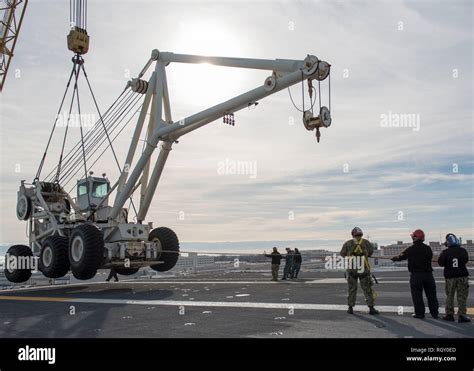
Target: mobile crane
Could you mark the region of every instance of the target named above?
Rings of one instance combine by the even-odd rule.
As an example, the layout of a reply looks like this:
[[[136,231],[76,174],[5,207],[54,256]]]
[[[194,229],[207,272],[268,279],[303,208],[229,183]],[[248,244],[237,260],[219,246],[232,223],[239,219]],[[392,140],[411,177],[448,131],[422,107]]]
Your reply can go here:
[[[126,109],[119,99],[114,103],[86,135],[81,132],[81,140],[64,158],[62,150],[58,166],[44,180],[39,179],[47,149],[44,153],[37,175],[31,183],[21,182],[17,195],[16,216],[28,224],[29,245],[14,245],[8,250],[7,255],[17,258],[37,257],[40,271],[47,277],[58,278],[67,274],[70,270],[77,279],[85,280],[94,277],[99,268],[113,268],[120,274],[128,275],[136,273],[140,267],[148,266],[157,271],[166,271],[173,268],[179,258],[179,240],[174,231],[166,227],[153,228],[151,223],[146,223],[146,217],[171,149],[180,137],[222,118],[225,123],[233,124],[233,114],[295,84],[307,82],[310,98],[315,90],[312,86],[313,81],[321,82],[330,75],[330,64],[310,54],[302,60],[278,59],[274,60],[220,57],[210,57],[163,52],[155,49],[137,77],[130,80],[121,95],[127,94],[143,101],[126,157],[118,178],[112,185],[106,177],[96,177],[87,167],[88,155],[98,148],[100,133],[107,144],[106,148],[113,151],[109,121]],[[181,120],[173,120],[168,89],[166,67],[173,63],[208,64],[227,67],[266,70],[271,73],[260,86]],[[69,49],[75,52],[70,80],[75,76],[75,84],[81,72],[87,78],[82,57],[88,50],[89,38],[83,24],[73,27],[68,38]],[[302,109],[305,129],[315,131],[319,143],[320,129],[331,126],[331,110],[323,105],[315,115],[311,106],[309,110]],[[5,269],[5,276],[12,282],[25,282],[31,277],[31,270],[19,266]],[[140,202],[136,218],[132,223],[128,219],[129,208],[124,205],[140,186]],[[74,169],[81,169],[83,164],[85,176],[77,181],[75,199],[63,186],[65,181],[74,177]],[[144,147],[134,163],[142,131],[146,132]],[[151,163],[152,154],[159,149],[159,153],[155,163]],[[143,78],[154,64],[149,79]],[[114,202],[109,206],[109,198],[115,192]],[[148,115],[148,128],[144,131],[144,125]],[[83,14],[80,9],[76,13]]]

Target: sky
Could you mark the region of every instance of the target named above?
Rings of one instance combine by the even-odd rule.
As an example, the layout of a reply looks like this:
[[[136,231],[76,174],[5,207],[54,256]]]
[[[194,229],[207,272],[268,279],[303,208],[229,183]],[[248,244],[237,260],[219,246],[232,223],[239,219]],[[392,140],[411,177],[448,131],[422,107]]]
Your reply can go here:
[[[131,77],[135,77],[147,61],[152,49],[188,54],[274,59],[303,59],[310,53],[331,64],[331,127],[323,130],[320,144],[304,127],[286,89],[260,101],[256,108],[235,113],[236,125],[232,127],[219,120],[181,138],[172,150],[146,220],[172,228],[189,249],[219,243],[225,248],[260,246],[266,241],[319,246],[331,246],[350,238],[350,230],[357,225],[378,245],[409,240],[409,233],[416,228],[424,229],[429,241],[437,241],[448,232],[458,234],[465,240],[473,238],[473,8],[472,1],[172,1],[88,1],[88,31],[92,41],[84,62],[101,110],[106,111]],[[15,217],[16,192],[21,179],[33,180],[71,69],[71,53],[66,46],[69,16],[68,1],[30,0],[7,80],[0,98],[1,138],[0,161],[0,243],[26,242],[26,225]],[[201,65],[169,65],[167,71],[173,119],[177,120],[263,84],[272,71],[257,71]],[[97,175],[106,172],[113,184],[119,174],[109,153],[92,169]],[[134,124],[133,120],[115,144],[120,163],[124,162]],[[58,129],[45,165],[48,173],[57,163],[63,127]],[[80,84],[84,115],[96,115],[85,85]],[[399,115],[410,115],[414,121],[411,127],[396,127]],[[300,83],[290,89],[297,107],[302,108]],[[328,105],[328,80],[321,83],[323,105]],[[71,128],[69,145],[79,138],[79,128]]]

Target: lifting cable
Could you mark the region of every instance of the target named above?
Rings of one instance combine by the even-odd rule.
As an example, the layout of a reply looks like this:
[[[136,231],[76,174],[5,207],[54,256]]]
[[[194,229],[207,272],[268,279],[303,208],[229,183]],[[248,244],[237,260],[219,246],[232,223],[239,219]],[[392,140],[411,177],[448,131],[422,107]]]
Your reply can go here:
[[[70,25],[83,29],[87,29],[87,0],[70,0]]]
[[[94,136],[89,143],[88,147],[86,149],[86,154],[89,157],[93,155],[97,150],[105,141],[103,134],[101,129],[99,134]],[[112,122],[107,124],[105,128],[108,128],[111,133],[115,130],[122,121],[125,113],[129,113],[125,110],[129,109],[130,104],[124,110],[120,110],[121,113],[115,114]],[[70,164],[68,168],[68,174],[76,168],[79,161],[78,156],[74,157],[76,158],[70,160]],[[68,176],[65,173],[63,176],[64,177]],[[128,101],[125,103],[128,104]]]
[[[99,126],[97,122],[96,124],[92,130],[91,129],[87,135],[86,133],[86,137],[85,142],[86,142],[88,146],[86,146],[86,154],[89,150],[89,147],[94,144],[96,138],[100,137],[102,134],[102,128],[97,129]],[[73,161],[80,160],[81,155],[80,150],[80,146],[81,142],[79,141],[73,149],[75,148],[75,152],[70,156],[69,156],[67,160],[67,164],[64,165],[64,169],[68,168]]]
[[[37,180],[39,180],[40,176],[45,160],[51,141],[53,135],[57,124],[57,121],[60,115],[61,110],[65,100],[75,69],[74,65],[71,71],[66,87],[66,89],[63,95],[58,112],[55,118],[51,132],[44,152],[41,160],[34,180],[33,183]],[[50,173],[48,176],[52,175]]]
[[[318,87],[319,103],[319,109],[320,111],[322,106],[321,103],[321,83],[318,79]]]
[[[79,95],[79,91],[77,82],[79,75],[80,71],[80,67],[83,63],[83,61],[81,61],[79,54],[77,57],[78,61],[79,59],[78,65],[79,65],[77,74],[76,79],[75,88],[77,91],[77,103],[79,122],[80,131],[81,139],[81,147],[84,155],[84,139],[82,126],[81,113],[80,100]],[[85,179],[87,179],[88,173],[86,160],[85,155],[83,157],[84,162],[83,160],[85,175]],[[91,209],[90,194],[88,187],[87,188],[87,192],[88,208]]]
[[[63,141],[60,155],[54,182],[59,184],[59,177],[61,170],[62,161],[64,152],[65,145],[67,137],[69,125],[69,122],[71,115],[73,105],[75,96],[77,92],[77,82],[79,74],[79,69],[76,71],[77,64],[78,62],[76,58],[73,58],[74,65],[73,69],[75,77],[75,82],[72,96],[67,119],[65,131],[63,138]]]
[[[68,158],[63,160],[66,163],[63,165],[62,176],[68,171],[74,161],[75,165],[82,160],[82,155],[80,152],[80,146],[82,142],[78,141],[71,151],[72,155],[66,156]],[[85,136],[85,143],[87,143],[85,150],[86,154],[90,152],[90,147],[97,143],[96,138],[98,138],[103,134],[97,131],[98,123],[96,123],[93,128],[93,129],[88,132]],[[93,143],[88,139],[91,139],[92,137]],[[75,148],[75,152],[73,154],[72,152]]]
[[[142,106],[141,105],[127,121],[111,141],[113,143],[116,139],[118,137],[128,124],[135,116],[138,112],[140,112]],[[91,167],[93,167],[97,162],[104,154],[108,148],[108,145],[107,147],[103,149],[103,150],[97,158],[92,164]],[[68,177],[68,178],[64,183],[65,185],[70,183],[74,178],[74,177],[80,170],[79,168],[75,173]],[[130,197],[130,202],[134,210],[135,214],[137,214],[137,211],[132,198],[133,194]],[[69,192],[70,193],[72,192],[75,186],[73,186]]]
[[[86,157],[88,161],[100,148],[104,144],[107,139],[102,136],[98,136],[89,146],[86,150]],[[80,158],[76,157],[63,175],[60,181],[66,180],[66,184],[72,179],[77,172],[78,167],[80,167]],[[118,128],[120,124],[133,108],[135,107],[138,100],[134,100],[133,104],[129,104],[126,108],[109,127],[111,134]],[[129,120],[124,124],[126,125],[131,121]],[[124,129],[122,128],[119,132],[120,132]],[[107,145],[106,149],[109,147]],[[120,120],[117,119],[120,118]]]
[[[103,115],[100,110],[90,82],[84,66],[84,61],[81,55],[83,50],[77,51],[69,47],[69,35],[68,38],[68,47],[75,52],[73,59],[73,67],[64,92],[59,109],[49,136],[48,141],[33,182],[39,181],[41,173],[54,132],[73,77],[75,77],[74,84],[68,115],[64,120],[66,124],[58,164],[47,176],[53,182],[57,184],[67,179],[66,184],[78,173],[83,165],[86,180],[88,176],[87,162],[107,140],[108,144],[93,163],[92,166],[98,161],[109,147],[120,173],[121,169],[113,144],[116,139],[140,109],[136,111],[120,129],[115,137],[111,139],[112,133],[119,128],[125,118],[134,108],[139,101],[140,94],[134,95],[128,84],[119,96]],[[81,108],[79,94],[78,81],[81,69],[84,75],[96,109],[100,118],[85,135],[82,125]],[[70,0],[70,27],[86,33],[87,25],[87,0]],[[65,148],[71,119],[71,115],[75,99],[77,99],[78,118],[80,131],[80,141],[73,146],[65,156]],[[89,189],[87,193],[89,209],[91,207]],[[130,201],[136,213],[131,196]],[[128,94],[124,93],[128,90]]]
[[[97,111],[99,115],[100,121],[101,122],[104,129],[104,131],[107,137],[108,142],[114,157],[116,164],[120,172],[121,168],[110,138],[104,123],[102,115],[99,108],[96,100],[95,95],[90,84],[88,77],[83,64],[81,66],[83,72],[92,97]]]
[[[91,166],[92,168],[103,155],[104,155],[108,148],[112,146],[112,144],[125,128],[132,120],[135,116],[141,109],[141,105],[129,118],[115,136],[114,138],[110,139],[110,136],[107,134],[108,139],[109,143],[102,151],[92,164]],[[64,186],[68,184],[73,180],[75,175],[80,172],[80,158],[74,167],[70,168],[69,173],[61,178],[61,182]],[[111,132],[115,130],[132,109],[135,108],[136,104],[140,101],[141,95],[137,94],[138,95],[132,96],[134,100],[132,102],[126,109],[127,111],[125,115],[122,114],[126,111],[121,112],[119,116],[123,116],[115,127]],[[83,157],[86,161],[90,159],[92,155],[100,149],[101,145],[105,142],[105,137],[99,145],[94,147],[90,146],[89,148],[88,155],[91,151],[91,147],[93,150],[89,157],[85,153]],[[136,208],[133,202],[132,196],[130,196],[130,202],[134,210],[135,214],[137,214]],[[117,164],[120,172],[121,169],[117,158]],[[107,133],[107,128],[104,128],[105,132]],[[70,192],[74,189],[74,185],[73,187]]]
[[[50,181],[63,184],[63,180],[67,178],[66,185],[70,182],[83,166],[85,171],[85,176],[87,179],[87,162],[107,140],[108,142],[107,146],[93,163],[92,166],[99,160],[109,147],[111,148],[119,171],[121,170],[117,156],[113,147],[113,143],[141,108],[134,110],[142,95],[136,94],[129,90],[129,94],[125,94],[128,88],[126,87],[108,110],[102,115],[98,106],[93,90],[83,65],[83,58],[76,55],[73,59],[74,65],[52,129],[49,138],[46,148],[39,166],[35,180],[39,180],[40,176],[46,157],[57,123],[63,105],[73,76],[75,76],[74,87],[66,123],[65,133],[64,133],[58,165],[50,173],[47,177],[52,177]],[[94,125],[93,129],[84,135],[82,124],[78,85],[78,80],[81,68],[83,71],[96,108],[100,118],[98,122]],[[81,137],[80,141],[65,155],[64,155],[74,99],[77,99],[77,104]],[[134,111],[132,116],[119,128],[122,123],[132,110]],[[119,129],[117,134],[111,139],[111,134],[117,129]],[[131,198],[131,203],[136,214],[136,209]]]
[[[308,79],[308,88],[311,104],[310,109],[313,113],[313,108],[317,97],[319,101],[319,109],[320,111],[322,106],[321,97],[321,82],[322,81],[318,80],[318,90],[314,97],[311,101],[312,92],[316,92],[316,88],[312,86],[311,80]],[[295,103],[292,96],[290,88],[288,86],[288,91],[290,99],[293,105],[296,110],[303,113],[305,112],[304,89],[304,77],[303,70],[301,70],[302,76],[301,80],[302,96],[302,109],[299,108]],[[329,111],[331,111],[331,80],[330,65],[329,68],[328,79],[329,101]],[[319,69],[319,61],[317,67],[315,73],[317,73]]]
[[[80,147],[81,143],[79,140],[74,147],[67,153],[64,159],[65,164],[68,163],[69,159],[73,156],[80,152]],[[115,106],[125,92],[126,90],[125,88],[124,90],[119,96],[116,100],[108,109],[104,115],[104,117],[108,115],[109,115],[110,112],[116,108]],[[88,138],[88,137],[92,135],[93,133],[95,136],[95,129],[98,124],[99,123],[95,123],[93,127],[90,131],[85,134],[84,139],[85,137],[85,141],[87,144]],[[54,173],[56,172],[56,168],[55,168],[44,178],[49,178],[54,177]],[[74,153],[72,152],[75,151]]]
[[[114,142],[117,137],[118,137],[128,124],[133,118],[141,109],[141,105],[122,127],[119,131],[111,140],[112,144]],[[65,185],[69,183],[79,171],[80,170],[76,170],[76,172],[70,175],[65,179],[64,183]],[[102,151],[99,156],[95,159],[91,166],[92,167],[101,158],[108,148],[108,146],[102,150]]]
[[[127,121],[111,141],[113,143],[125,128],[132,120],[138,112],[140,112],[142,105],[140,105],[136,111],[133,114]],[[79,168],[75,173],[70,176],[69,177],[64,183],[64,186],[68,184],[73,180],[75,175],[81,170]],[[93,167],[100,159],[104,154],[108,148],[108,147],[104,148],[102,152],[92,164],[91,167]],[[132,198],[133,194],[130,197],[130,203],[136,215],[137,215],[137,211]],[[73,191],[75,186],[74,186],[70,189],[69,194]]]
[[[301,81],[302,91],[302,105],[303,105],[302,109],[299,109],[295,103],[292,96],[290,88],[287,89],[289,94],[290,99],[295,109],[303,113],[305,112],[304,93],[304,75],[302,70],[301,69],[302,77]],[[316,94],[314,98],[312,101],[310,99],[311,105],[310,109],[312,110],[314,105],[316,101]],[[315,88],[314,87],[310,88],[314,91],[315,91]]]
[[[331,109],[331,75],[330,66],[329,68],[328,84],[329,100],[329,111],[332,112]]]
[[[328,79],[328,103],[329,107],[328,108],[331,113],[331,74],[330,67],[329,65]],[[321,82],[322,81],[318,80],[318,84],[319,100],[319,108],[321,111],[322,106],[321,99]],[[319,68],[319,63],[318,61],[318,66],[317,71]]]
[[[70,157],[67,161],[67,162],[63,167],[62,176],[60,180],[64,178],[65,174],[69,173],[71,169],[71,166],[74,165],[80,164],[80,163],[82,159],[82,155],[80,152],[80,140],[77,145],[77,149],[74,155],[74,157]],[[85,149],[86,155],[90,152],[90,141],[85,140],[85,142],[89,145],[85,145]]]

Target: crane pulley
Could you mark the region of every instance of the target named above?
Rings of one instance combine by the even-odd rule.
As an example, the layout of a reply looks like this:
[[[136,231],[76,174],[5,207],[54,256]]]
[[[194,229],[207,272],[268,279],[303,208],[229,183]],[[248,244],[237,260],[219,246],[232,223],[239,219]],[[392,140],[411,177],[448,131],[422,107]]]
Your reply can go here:
[[[332,120],[331,115],[331,95],[330,72],[330,65],[320,71],[320,65],[321,61],[315,61],[316,68],[315,72],[318,76],[316,78],[307,78],[307,89],[311,104],[308,110],[305,109],[305,98],[304,87],[305,77],[302,72],[301,80],[302,110],[296,106],[291,94],[290,87],[288,90],[291,101],[294,107],[303,114],[303,123],[305,128],[309,131],[316,130],[316,137],[318,144],[320,141],[320,128],[328,128],[331,124]],[[329,104],[329,108],[325,106],[322,106],[321,93],[321,81],[327,78],[328,76]],[[314,114],[314,105],[318,96],[319,100],[319,109],[317,117]],[[318,94],[313,99],[313,95],[315,91],[313,84],[314,79],[318,80]]]

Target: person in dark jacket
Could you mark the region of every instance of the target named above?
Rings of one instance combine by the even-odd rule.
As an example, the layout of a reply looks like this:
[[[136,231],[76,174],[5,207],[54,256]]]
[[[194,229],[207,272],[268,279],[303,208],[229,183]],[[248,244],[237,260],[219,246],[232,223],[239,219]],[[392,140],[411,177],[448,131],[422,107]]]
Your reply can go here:
[[[290,275],[291,279],[297,279],[301,266],[302,262],[302,258],[301,254],[298,249],[299,248],[295,248],[293,259],[293,263],[291,273],[290,271]]]
[[[413,241],[413,245],[404,250],[400,255],[392,258],[392,261],[400,261],[408,259],[408,269],[410,273],[410,284],[412,299],[415,310],[413,317],[421,319],[425,317],[425,306],[423,298],[423,290],[427,298],[429,310],[433,318],[438,318],[439,312],[439,304],[437,299],[436,286],[433,275],[432,262],[433,253],[429,245],[424,244],[425,236],[423,230],[417,229],[411,235]]]
[[[278,274],[282,257],[282,255],[278,252],[277,247],[273,247],[273,252],[270,254],[263,254],[267,257],[271,257],[272,261],[271,261],[272,281],[278,281]]]
[[[469,291],[469,273],[466,267],[469,257],[466,249],[462,248],[460,241],[454,234],[451,233],[446,236],[445,246],[448,248],[442,251],[438,259],[438,264],[444,268],[446,299],[446,315],[442,318],[447,321],[454,321],[454,296],[457,291],[458,309],[458,322],[462,323],[472,321],[466,314],[466,304]]]
[[[294,260],[294,253],[290,248],[286,248],[286,252],[287,252],[286,256],[281,257],[284,259],[285,259],[285,263],[283,276],[282,280],[286,280],[289,275],[290,275],[292,268]]]
[[[117,273],[115,269],[113,268],[111,268],[110,271],[108,278],[106,280],[108,283],[113,277],[116,283],[117,282],[119,281]]]

